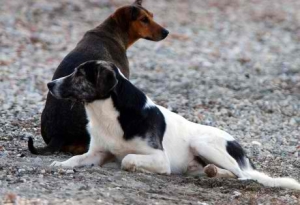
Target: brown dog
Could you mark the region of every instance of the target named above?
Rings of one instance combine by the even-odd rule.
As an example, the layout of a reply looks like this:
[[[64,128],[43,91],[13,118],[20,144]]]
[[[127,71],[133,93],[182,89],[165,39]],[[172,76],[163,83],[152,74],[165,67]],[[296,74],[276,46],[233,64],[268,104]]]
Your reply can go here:
[[[165,38],[169,32],[153,20],[153,14],[142,7],[142,0],[137,0],[131,5],[122,7],[118,9],[99,26],[87,32],[82,39],[77,45],[74,50],[69,53],[63,60],[55,72],[52,80],[71,74],[78,65],[90,60],[101,60],[110,61],[120,68],[122,73],[128,78],[130,73],[126,51],[134,42],[141,38],[155,41],[159,41]],[[33,145],[33,140],[30,138],[28,142],[28,147],[31,153],[45,155],[50,154],[56,151],[60,151],[69,152],[73,154],[79,154],[83,153],[87,150],[89,142],[89,133],[86,131],[87,119],[83,105],[79,103],[73,103],[69,101],[55,99],[52,95],[48,93],[46,104],[41,117],[41,135],[48,146],[41,148],[35,148]]]

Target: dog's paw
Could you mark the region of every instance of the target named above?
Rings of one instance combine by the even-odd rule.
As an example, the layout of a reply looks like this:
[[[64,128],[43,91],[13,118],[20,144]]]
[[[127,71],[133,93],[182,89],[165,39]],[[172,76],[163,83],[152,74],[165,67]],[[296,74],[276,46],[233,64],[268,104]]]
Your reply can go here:
[[[62,167],[62,162],[54,161],[49,165],[52,167]]]
[[[211,178],[216,177],[218,173],[217,168],[214,164],[208,164],[208,165],[204,167],[204,172],[207,176]]]
[[[52,162],[50,166],[52,167],[56,167],[69,168],[74,168],[74,166],[69,164],[68,162],[67,164],[65,160],[65,162],[61,162],[56,161]]]
[[[121,165],[121,169],[126,170],[124,171],[128,171],[135,172],[137,170],[136,163],[134,157],[135,156],[128,154],[130,155],[125,156],[122,161]]]

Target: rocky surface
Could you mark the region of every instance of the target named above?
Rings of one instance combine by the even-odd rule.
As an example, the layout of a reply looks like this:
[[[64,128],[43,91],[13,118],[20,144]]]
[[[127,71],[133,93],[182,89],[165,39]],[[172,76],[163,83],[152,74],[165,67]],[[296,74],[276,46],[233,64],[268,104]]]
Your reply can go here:
[[[158,43],[142,40],[138,41],[128,52],[132,74],[131,81],[140,88],[156,102],[192,121],[221,128],[232,134],[243,146],[259,170],[263,170],[273,176],[290,176],[300,181],[300,43],[300,4],[298,0],[287,0],[283,3],[279,0],[207,0],[203,1],[193,0],[184,1],[178,0],[149,1],[145,0],[145,7],[154,13],[155,19],[165,25],[171,33],[167,39]],[[118,7],[131,2],[118,0],[71,0],[52,1],[48,0],[34,1],[35,0],[11,1],[0,0],[0,188],[0,203],[17,204],[204,204],[300,204],[300,193],[295,191],[263,187],[254,182],[202,178],[183,176],[166,176],[124,172],[117,167],[89,167],[72,170],[50,168],[49,164],[54,160],[64,160],[70,156],[60,154],[49,156],[33,156],[27,150],[27,138],[33,136],[37,146],[43,146],[39,125],[41,112],[44,105],[47,90],[45,85],[51,78],[55,69],[65,55],[75,46],[85,31],[99,24]]]

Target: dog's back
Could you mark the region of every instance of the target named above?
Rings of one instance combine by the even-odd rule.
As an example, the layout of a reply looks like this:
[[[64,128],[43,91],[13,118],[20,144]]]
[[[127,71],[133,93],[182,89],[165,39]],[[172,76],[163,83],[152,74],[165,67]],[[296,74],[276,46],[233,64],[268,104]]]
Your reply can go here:
[[[55,72],[52,80],[68,75],[72,73],[76,67],[85,62],[91,60],[105,60],[110,61],[114,63],[119,66],[122,72],[125,76],[129,76],[129,68],[125,45],[121,45],[118,40],[118,38],[109,30],[117,30],[112,28],[117,27],[117,25],[112,19],[108,18],[102,25],[91,30],[87,32],[82,39],[77,45],[63,60],[58,67]]]

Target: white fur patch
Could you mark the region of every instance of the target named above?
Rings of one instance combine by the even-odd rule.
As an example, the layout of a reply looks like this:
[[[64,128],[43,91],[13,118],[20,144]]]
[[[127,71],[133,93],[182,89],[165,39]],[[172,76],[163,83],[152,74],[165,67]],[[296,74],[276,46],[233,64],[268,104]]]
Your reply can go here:
[[[103,149],[108,151],[120,159],[131,153],[150,154],[154,153],[156,150],[152,148],[148,145],[147,141],[139,137],[137,137],[131,140],[125,141],[123,137],[124,133],[118,120],[119,113],[114,106],[111,98],[108,99],[96,101],[87,105],[86,108],[87,115],[90,121],[88,127],[90,133],[92,137],[91,141],[90,148],[95,148],[100,147]]]
[[[154,102],[148,97],[147,96],[147,100],[144,106],[144,109],[154,107],[156,106]]]
[[[119,68],[118,67],[118,71],[121,76],[125,79],[127,79],[123,74]]]

